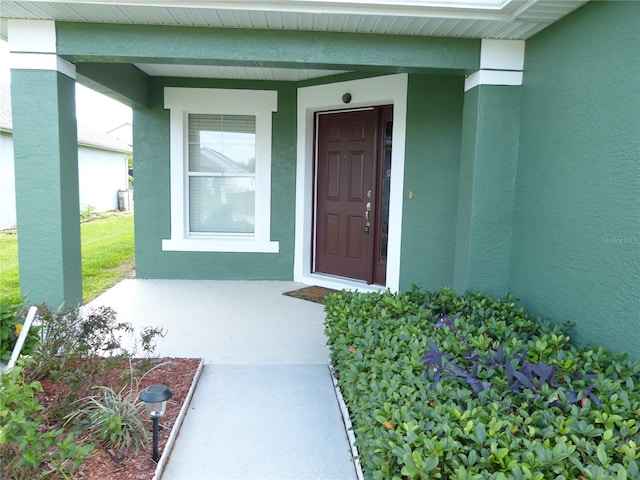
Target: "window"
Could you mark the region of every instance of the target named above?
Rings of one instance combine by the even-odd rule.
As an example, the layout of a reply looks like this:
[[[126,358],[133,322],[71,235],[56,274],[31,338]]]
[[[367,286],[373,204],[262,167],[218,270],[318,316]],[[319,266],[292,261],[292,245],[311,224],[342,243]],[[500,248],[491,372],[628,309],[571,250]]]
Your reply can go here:
[[[189,115],[188,183],[189,195],[189,233],[255,234],[255,116],[239,115],[199,115]]]
[[[276,110],[277,92],[266,91],[175,88],[165,88],[165,106],[171,110],[171,238],[163,240],[163,250],[250,252],[278,252],[279,243],[270,241],[271,113]]]

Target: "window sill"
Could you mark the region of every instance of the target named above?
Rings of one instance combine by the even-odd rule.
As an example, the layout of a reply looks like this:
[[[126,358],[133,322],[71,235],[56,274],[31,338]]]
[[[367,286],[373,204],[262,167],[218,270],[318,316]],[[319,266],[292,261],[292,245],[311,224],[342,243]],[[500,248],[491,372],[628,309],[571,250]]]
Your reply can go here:
[[[162,251],[209,252],[230,252],[253,253],[279,253],[279,242],[269,241],[258,241],[254,239],[222,239],[200,238],[186,238],[182,239],[162,239]]]

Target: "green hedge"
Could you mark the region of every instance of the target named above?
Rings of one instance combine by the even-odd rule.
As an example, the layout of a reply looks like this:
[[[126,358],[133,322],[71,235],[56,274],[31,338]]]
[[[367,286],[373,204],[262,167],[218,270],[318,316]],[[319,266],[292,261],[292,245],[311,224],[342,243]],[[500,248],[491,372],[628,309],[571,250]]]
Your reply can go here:
[[[379,293],[367,294],[341,292],[327,297],[325,325],[338,382],[350,412],[361,462],[367,479],[395,479],[408,478],[465,480],[506,479],[640,479],[640,362],[634,363],[599,348],[577,347],[569,343],[569,337],[558,329],[537,323],[510,298],[499,301],[481,294],[459,295],[448,289],[426,293],[415,288],[402,294]]]

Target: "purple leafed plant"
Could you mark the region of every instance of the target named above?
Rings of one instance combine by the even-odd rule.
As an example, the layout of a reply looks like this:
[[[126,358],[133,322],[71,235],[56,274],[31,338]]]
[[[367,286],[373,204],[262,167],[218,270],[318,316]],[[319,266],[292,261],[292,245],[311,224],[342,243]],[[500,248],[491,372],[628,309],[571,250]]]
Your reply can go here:
[[[504,369],[509,387],[513,393],[520,393],[524,388],[536,393],[544,385],[548,385],[554,388],[559,388],[556,382],[556,367],[542,362],[532,363],[527,361],[528,352],[524,350],[510,358],[505,357],[503,345],[499,345],[495,352],[489,352],[482,366],[487,369]],[[428,381],[430,372],[434,372],[431,388],[435,389],[442,379],[461,378],[467,382],[476,395],[492,386],[491,382],[481,380],[478,376],[481,364],[480,355],[471,349],[465,354],[464,359],[471,362],[470,370],[466,369],[449,359],[447,355],[440,350],[434,341],[430,338],[429,347],[419,362],[427,364],[423,378]],[[587,398],[591,399],[596,406],[601,407],[601,401],[592,391],[594,383],[584,391],[584,397],[578,399],[578,393],[565,387],[568,403],[576,404]],[[460,317],[459,313],[453,318],[445,316],[439,318],[433,327],[440,328],[448,327],[455,331],[455,321]],[[556,402],[553,402],[551,406],[562,406]],[[467,344],[463,338],[459,338],[463,344]]]
[[[431,388],[435,389],[442,378],[448,379],[453,378],[464,378],[474,392],[477,394],[491,387],[491,382],[482,382],[477,376],[479,364],[475,359],[470,373],[466,370],[447,358],[438,348],[434,341],[430,339],[428,349],[420,362],[426,364],[424,379],[427,380],[429,376],[429,372],[434,371],[434,376]]]
[[[456,316],[452,318],[447,315],[440,317],[437,321],[435,325],[435,328],[440,328],[447,327],[455,331],[456,329],[455,322],[459,317],[460,319],[461,314],[457,314]]]

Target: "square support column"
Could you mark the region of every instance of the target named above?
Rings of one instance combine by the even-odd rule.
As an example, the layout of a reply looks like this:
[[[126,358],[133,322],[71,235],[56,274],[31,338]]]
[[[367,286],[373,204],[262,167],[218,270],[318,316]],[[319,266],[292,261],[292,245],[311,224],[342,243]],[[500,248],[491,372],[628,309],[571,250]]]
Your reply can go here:
[[[75,68],[50,50],[55,49],[55,25],[51,22],[13,21],[9,23],[9,39],[11,54],[11,88],[13,119],[13,130],[20,281],[21,295],[27,295],[30,303],[45,302],[55,308],[64,303],[68,308],[82,303],[82,286],[78,172],[77,131],[75,107]]]
[[[454,288],[459,291],[473,290],[480,291],[496,296],[501,296],[507,293],[509,281],[512,230],[514,218],[520,111],[522,72],[524,49],[524,42],[489,40],[482,43],[481,70],[469,76],[465,86],[458,206],[455,253]],[[501,70],[510,66],[514,70]]]

